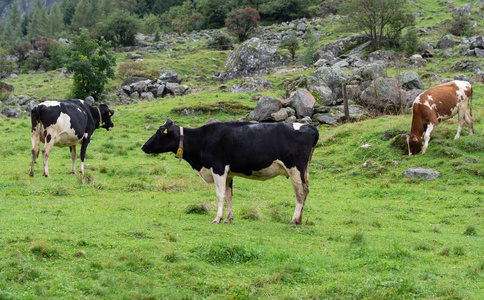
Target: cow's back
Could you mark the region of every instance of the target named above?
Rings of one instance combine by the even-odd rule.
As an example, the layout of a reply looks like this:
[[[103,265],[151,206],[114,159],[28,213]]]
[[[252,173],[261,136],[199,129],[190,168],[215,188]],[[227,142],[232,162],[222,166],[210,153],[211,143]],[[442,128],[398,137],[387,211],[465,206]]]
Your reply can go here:
[[[268,167],[275,161],[282,161],[286,167],[290,168],[300,165],[307,164],[310,157],[319,137],[317,129],[312,125],[277,123],[235,123],[216,123],[204,126],[204,137],[206,137],[202,153],[206,153],[204,159],[209,160],[216,158],[217,162],[224,166],[229,165],[232,172],[250,175],[254,170],[258,170]],[[208,166],[211,162],[205,160],[204,165]]]

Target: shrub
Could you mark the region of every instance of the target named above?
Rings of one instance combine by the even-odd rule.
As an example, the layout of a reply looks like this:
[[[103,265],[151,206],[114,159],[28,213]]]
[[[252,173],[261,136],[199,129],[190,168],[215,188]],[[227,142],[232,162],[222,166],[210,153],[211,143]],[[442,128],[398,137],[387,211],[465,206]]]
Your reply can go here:
[[[280,48],[288,50],[292,58],[294,61],[296,53],[300,46],[295,32],[293,31],[290,35],[283,38],[279,46]]]
[[[29,56],[32,49],[32,47],[29,43],[25,42],[21,42],[23,43],[15,43],[9,50],[9,54],[15,56],[19,59],[20,62],[25,61]]]
[[[413,28],[408,30],[404,36],[403,41],[403,47],[406,52],[411,55],[415,53],[419,44],[419,39],[417,33],[417,31]]]
[[[225,24],[228,30],[232,35],[237,37],[240,42],[242,42],[248,39],[250,35],[254,32],[257,26],[260,19],[260,15],[254,8],[247,7],[243,9],[235,9],[228,13],[225,20]]]
[[[461,13],[457,13],[452,15],[452,19],[450,23],[449,24],[449,29],[448,29],[451,34],[459,36],[471,36],[473,31],[473,27],[472,29],[473,24],[471,19],[467,16]]]
[[[126,62],[119,65],[117,71],[117,77],[122,79],[134,76],[140,76],[140,73],[144,72],[148,69],[147,68],[143,63],[139,62]]]
[[[0,78],[3,78],[7,76],[14,68],[14,63],[11,61],[7,60],[7,52],[4,50],[0,48]],[[1,88],[0,90],[0,95],[1,93]]]
[[[96,100],[100,97],[104,90],[109,78],[114,78],[115,57],[110,53],[109,48],[110,44],[102,38],[98,41],[90,40],[88,31],[84,29],[79,36],[74,37],[74,41],[68,54],[67,70],[74,73],[74,79],[70,97],[84,99],[89,96],[93,96]]]
[[[220,32],[216,32],[207,42],[207,47],[218,50],[229,50],[233,48],[232,43],[233,45],[232,40],[227,34]]]

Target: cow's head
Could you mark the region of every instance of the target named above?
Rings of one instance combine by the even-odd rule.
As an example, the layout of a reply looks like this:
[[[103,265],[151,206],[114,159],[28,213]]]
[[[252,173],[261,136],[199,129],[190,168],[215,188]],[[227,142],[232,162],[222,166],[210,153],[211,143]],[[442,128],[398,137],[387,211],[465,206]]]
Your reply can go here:
[[[409,153],[409,155],[415,155],[419,153],[421,151],[422,147],[422,137],[420,136],[418,136],[410,132],[409,131],[406,135],[407,137],[407,141]]]
[[[112,130],[114,125],[111,120],[111,117],[114,113],[114,111],[110,110],[106,104],[100,104],[99,109],[101,116],[101,127],[106,129],[107,130]]]
[[[146,153],[157,153],[174,152],[177,150],[180,138],[179,129],[172,121],[168,119],[163,126],[159,127],[155,134],[142,146],[142,150]]]

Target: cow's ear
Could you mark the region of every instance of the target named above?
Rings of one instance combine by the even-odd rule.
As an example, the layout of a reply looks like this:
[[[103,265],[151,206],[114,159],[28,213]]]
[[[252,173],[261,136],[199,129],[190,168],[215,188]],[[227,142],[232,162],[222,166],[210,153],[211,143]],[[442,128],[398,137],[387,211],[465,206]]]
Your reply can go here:
[[[114,111],[110,110],[109,111],[109,116],[112,116],[114,113]]]
[[[173,124],[172,120],[168,119],[167,119],[164,125],[164,126],[169,127],[167,126],[172,126]]]

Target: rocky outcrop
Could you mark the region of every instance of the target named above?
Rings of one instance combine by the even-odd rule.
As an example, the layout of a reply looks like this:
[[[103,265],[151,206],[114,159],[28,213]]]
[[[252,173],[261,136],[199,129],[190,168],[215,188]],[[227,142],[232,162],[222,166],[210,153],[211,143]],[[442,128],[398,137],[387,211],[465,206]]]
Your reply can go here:
[[[268,45],[258,38],[253,38],[237,46],[229,55],[226,61],[222,71],[219,76],[220,79],[225,80],[250,76],[261,75],[267,75],[272,69],[281,65],[285,64],[284,58],[278,53],[276,47]]]

